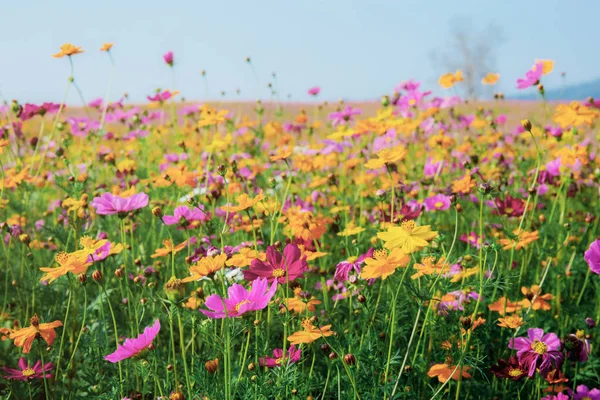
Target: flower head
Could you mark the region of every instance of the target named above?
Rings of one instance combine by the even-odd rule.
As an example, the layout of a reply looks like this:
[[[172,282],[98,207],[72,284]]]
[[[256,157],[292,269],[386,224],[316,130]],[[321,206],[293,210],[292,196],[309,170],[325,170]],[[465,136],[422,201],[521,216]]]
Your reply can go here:
[[[584,254],[584,258],[588,265],[591,271],[596,274],[600,274],[600,240],[596,239],[589,247],[587,251]]]
[[[543,62],[540,61],[535,64],[526,74],[524,78],[517,79],[517,89],[525,89],[537,84],[543,74],[543,70],[544,66]]]
[[[439,84],[444,88],[449,88],[453,86],[457,83],[463,81],[464,79],[462,75],[462,71],[458,70],[453,74],[451,73],[447,73],[441,76],[439,80]]]
[[[375,279],[380,277],[384,280],[390,275],[394,273],[396,269],[408,265],[410,258],[401,248],[395,248],[389,253],[385,250],[381,249],[373,252],[373,256],[365,259],[364,262],[366,264],[360,275],[362,279]]]
[[[91,203],[92,206],[96,209],[96,213],[100,215],[111,215],[118,214],[122,215],[127,213],[147,206],[149,198],[147,194],[143,193],[134,194],[128,197],[122,197],[113,195],[112,193],[106,192],[99,197],[95,197]]]
[[[377,237],[385,242],[385,248],[392,249],[399,247],[407,254],[413,253],[423,247],[428,246],[430,241],[437,237],[437,231],[431,231],[431,227],[429,225],[417,226],[413,220],[402,222],[401,226],[392,226],[385,232],[381,232],[377,234]]]
[[[209,220],[209,216],[204,210],[203,206],[200,205],[200,207],[195,207],[191,209],[186,206],[180,206],[174,209],[174,215],[165,215],[163,218],[163,222],[168,225],[180,224],[182,228],[189,229],[198,227],[201,222],[205,222]]]
[[[518,337],[510,340],[509,348],[517,350],[517,356],[519,361],[528,371],[530,377],[535,374],[536,369],[539,369],[541,374],[544,376],[554,368],[559,368],[562,364],[564,357],[561,351],[561,342],[557,335],[553,333],[544,334],[543,330],[539,328],[532,328],[528,330],[528,337]]]
[[[307,91],[309,95],[313,96],[317,96],[320,92],[321,88],[317,86],[313,86],[315,87],[312,87]]]
[[[234,284],[228,288],[228,298],[222,298],[218,295],[214,294],[206,298],[205,304],[211,311],[200,309],[202,313],[211,318],[216,318],[237,317],[242,315],[246,312],[260,310],[264,309],[274,295],[277,288],[277,282],[273,281],[272,285],[269,288],[267,279],[258,278],[253,281],[251,290],[249,291],[240,284]]]
[[[280,347],[273,350],[273,357],[264,357],[259,359],[260,366],[265,366],[269,368],[279,367],[288,364],[292,364],[300,360],[302,351],[294,345],[291,345],[288,349],[287,353],[287,357],[283,357],[283,351]]]
[[[153,325],[145,328],[143,333],[136,338],[130,338],[126,339],[123,345],[118,345],[117,350],[114,352],[104,357],[108,362],[115,363],[135,356],[147,349],[148,349],[154,339],[160,330],[160,322],[157,318]]]
[[[35,379],[48,378],[52,378],[52,373],[46,373],[54,368],[52,361],[42,366],[41,360],[38,360],[33,366],[29,366],[29,365],[26,359],[22,357],[18,362],[18,368],[3,367],[3,369],[6,374],[3,378],[7,379],[20,380],[25,381]]]
[[[60,48],[60,52],[52,55],[56,58],[61,58],[65,56],[70,56],[84,52],[80,46],[75,46],[69,43],[65,43],[67,44],[63,44]]]
[[[306,261],[306,257],[302,257],[300,249],[295,244],[287,244],[283,251],[283,254],[278,252],[274,246],[269,246],[266,251],[266,262],[257,258],[252,261],[249,269],[244,271],[244,278],[250,282],[258,278],[265,278],[270,282],[276,280],[280,283],[292,281],[297,278],[303,276],[304,272],[308,269],[308,265]]]
[[[56,337],[56,332],[53,330],[63,325],[61,321],[57,320],[50,323],[40,323],[39,319],[35,313],[34,315],[30,320],[30,326],[25,328],[18,329],[11,331],[9,338],[14,340],[14,344],[18,347],[23,347],[23,353],[28,354],[31,348],[33,342],[38,336],[45,340],[49,347],[52,345]]]
[[[113,46],[113,43],[104,43],[100,49],[100,51],[104,51],[106,52],[110,51]]]
[[[171,67],[173,66],[174,62],[174,55],[172,51],[169,51],[163,55],[163,59],[165,63]]]

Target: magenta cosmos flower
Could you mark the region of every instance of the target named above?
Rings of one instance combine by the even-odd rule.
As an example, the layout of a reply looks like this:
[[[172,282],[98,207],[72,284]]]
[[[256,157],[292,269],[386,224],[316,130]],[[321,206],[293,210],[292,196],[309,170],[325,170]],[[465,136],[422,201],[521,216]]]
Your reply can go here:
[[[269,288],[267,279],[257,279],[252,283],[252,287],[249,292],[241,284],[234,284],[228,288],[228,292],[229,298],[222,298],[218,295],[214,294],[206,298],[205,305],[213,311],[203,310],[199,310],[208,317],[216,319],[228,317],[238,317],[249,311],[263,310],[274,295],[277,288],[277,281],[273,282],[270,288]]]
[[[600,240],[596,239],[590,246],[588,250],[584,254],[584,258],[588,265],[591,271],[597,274],[600,274]]]
[[[294,346],[296,345],[292,345],[288,349],[287,353],[287,357],[283,357],[283,351],[280,347],[273,350],[273,357],[268,357],[260,358],[259,363],[260,366],[265,366],[269,368],[272,368],[288,364],[292,364],[298,362],[301,358],[301,349]]]
[[[171,67],[173,66],[174,62],[174,55],[172,51],[169,51],[163,55],[164,62]]]
[[[320,92],[320,87],[316,86],[314,87],[310,87],[312,88],[308,89],[308,94],[313,96],[317,96]]]
[[[125,198],[106,192],[99,197],[94,198],[91,204],[96,210],[96,213],[100,215],[110,215],[119,214],[119,216],[124,216],[124,214],[147,206],[149,198],[147,194],[143,193],[139,193]]]
[[[526,74],[524,78],[517,80],[517,89],[525,89],[537,84],[543,74],[543,62],[537,62]]]
[[[165,215],[163,218],[163,222],[167,225],[172,225],[179,224],[187,229],[193,228],[198,226],[200,222],[205,222],[210,219],[208,215],[204,212],[203,208],[195,207],[191,209],[186,206],[178,206],[174,211],[174,215]]]
[[[334,276],[334,280],[341,282],[345,282],[349,280],[349,274],[353,269],[358,277],[360,275],[361,269],[365,259],[373,256],[374,249],[370,248],[367,253],[363,254],[358,257],[351,257],[341,262],[336,265],[336,270]]]
[[[18,368],[13,368],[3,367],[3,369],[6,374],[3,378],[7,379],[20,380],[25,381],[29,379],[44,378],[52,378],[52,373],[45,373],[55,368],[52,362],[45,364],[42,369],[42,363],[39,359],[33,366],[29,366],[27,360],[24,358],[20,358],[18,362]]]
[[[427,211],[437,211],[446,210],[450,208],[451,204],[451,198],[443,194],[438,194],[428,198],[424,200],[424,206]]]
[[[363,112],[358,108],[352,108],[351,106],[347,106],[343,111],[339,111],[329,114],[328,119],[332,121],[332,126],[337,126],[344,123],[352,121],[355,115],[359,115]]]
[[[270,282],[276,280],[282,284],[288,281],[292,281],[297,278],[303,276],[304,272],[309,268],[305,257],[301,257],[300,249],[295,244],[288,244],[284,249],[282,254],[278,252],[274,246],[269,246],[266,251],[266,262],[256,259],[252,261],[249,269],[243,271],[245,280],[252,281],[260,277],[265,278]]]
[[[573,399],[576,400],[600,400],[600,390],[595,388],[590,390],[587,386],[583,385],[579,385],[576,387],[576,391],[574,394]]]
[[[165,90],[157,93],[153,96],[147,96],[148,100],[152,102],[164,102],[175,96],[178,92],[172,92],[169,90]]]
[[[134,339],[130,338],[126,339],[123,345],[118,345],[117,350],[114,352],[104,357],[108,362],[115,363],[135,356],[149,348],[152,342],[160,330],[160,322],[157,318],[153,325],[144,329],[144,332]]]
[[[564,357],[561,351],[561,342],[557,335],[553,333],[544,334],[543,328],[532,328],[528,330],[528,337],[519,337],[510,340],[509,348],[517,350],[517,356],[521,364],[525,366],[528,371],[528,374],[531,378],[535,373],[538,368],[543,376],[553,369],[558,369],[562,364]]]

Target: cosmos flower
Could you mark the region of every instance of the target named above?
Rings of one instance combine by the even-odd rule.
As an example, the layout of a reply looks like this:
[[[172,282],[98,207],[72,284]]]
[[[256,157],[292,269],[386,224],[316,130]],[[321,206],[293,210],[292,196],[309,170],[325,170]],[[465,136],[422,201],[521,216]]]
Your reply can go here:
[[[170,225],[179,224],[183,228],[189,229],[194,228],[199,226],[199,223],[209,221],[209,216],[204,212],[204,208],[201,204],[200,207],[195,207],[191,209],[186,206],[180,206],[174,209],[174,215],[166,215],[163,217],[163,221],[166,225]]]
[[[288,281],[292,281],[299,277],[302,277],[304,273],[308,268],[306,257],[301,257],[301,252],[297,245],[293,244],[287,244],[283,251],[283,254],[278,252],[275,246],[269,246],[266,251],[266,262],[256,259],[252,260],[250,268],[244,271],[244,278],[250,282],[258,278],[265,278],[270,282],[276,280],[282,284]]]
[[[525,89],[538,84],[539,81],[543,74],[543,70],[544,64],[540,61],[535,64],[526,74],[524,78],[517,79],[517,89]]]
[[[584,254],[584,258],[588,265],[591,271],[596,274],[600,274],[600,240],[596,239],[589,247],[587,251]]]
[[[309,95],[313,96],[317,96],[320,92],[321,88],[317,86],[313,86],[315,87],[312,87],[307,91]]]
[[[236,202],[239,204],[236,206],[229,205],[221,207],[223,211],[232,213],[233,212],[237,212],[245,210],[255,205],[264,199],[264,196],[261,190],[258,195],[253,198],[249,197],[248,194],[244,193],[236,197]]]
[[[543,330],[539,328],[532,328],[528,330],[528,337],[518,337],[510,340],[509,344],[509,348],[516,350],[519,361],[528,371],[528,376],[533,377],[537,368],[544,377],[551,369],[555,368],[559,369],[562,364],[564,357],[561,351],[562,343],[555,333],[550,333],[544,334]]]
[[[261,310],[265,308],[274,295],[277,288],[277,281],[274,280],[272,284],[269,288],[267,279],[258,278],[253,281],[251,290],[249,291],[240,284],[234,284],[228,288],[228,298],[222,298],[218,295],[214,294],[207,297],[204,305],[213,311],[201,309],[200,311],[207,316],[214,319],[237,317],[242,315],[247,312],[252,311]]]
[[[42,367],[42,363],[40,359],[32,366],[30,366],[25,358],[21,357],[18,362],[18,368],[11,368],[4,366],[3,369],[6,374],[3,378],[8,379],[25,381],[35,379],[52,378],[53,374],[45,372],[51,371],[54,367],[52,362],[47,363]]]
[[[23,347],[23,353],[26,354],[30,352],[33,341],[38,337],[41,337],[50,346],[52,345],[56,337],[55,329],[63,325],[61,321],[57,320],[50,323],[40,323],[39,319],[35,313],[34,315],[30,320],[30,326],[25,328],[18,329],[11,331],[9,338],[15,341],[14,342],[15,346],[19,347]]]
[[[100,49],[100,51],[104,51],[106,52],[110,51],[113,46],[113,43],[104,43]]]
[[[337,111],[329,114],[328,118],[332,123],[334,127],[342,124],[347,123],[352,121],[354,116],[362,114],[362,112],[359,108],[355,108],[348,106],[342,111]]]
[[[482,84],[487,85],[493,85],[497,83],[500,77],[500,75],[499,73],[495,73],[489,72],[487,75],[482,78]]]
[[[62,276],[70,272],[75,275],[78,275],[87,271],[87,268],[91,265],[91,261],[88,260],[88,254],[80,252],[69,253],[63,252],[59,252],[55,257],[56,264],[57,262],[59,267],[40,267],[40,270],[45,273],[40,279],[39,281],[51,283]]]
[[[145,328],[143,333],[136,338],[130,338],[126,339],[123,345],[118,345],[117,350],[103,358],[112,363],[116,363],[135,356],[148,349],[152,344],[152,342],[159,332],[161,327],[160,322],[157,318],[153,325]]]
[[[447,196],[443,194],[438,194],[428,198],[424,200],[423,205],[424,203],[426,211],[441,211],[449,209],[451,205],[451,200],[450,196]]]
[[[197,262],[189,268],[190,276],[181,280],[185,283],[199,280],[204,277],[209,276],[217,271],[221,270],[225,264],[227,258],[227,254],[223,253],[213,256],[206,256],[202,258]]]
[[[366,265],[362,270],[360,275],[362,279],[375,279],[380,277],[384,280],[390,275],[394,273],[397,268],[404,267],[410,262],[410,258],[401,248],[396,247],[389,253],[385,250],[381,249],[373,252],[373,256],[365,259],[364,261]]]
[[[429,241],[437,237],[437,231],[431,231],[430,225],[416,226],[415,222],[411,220],[412,221],[403,221],[400,226],[392,226],[385,232],[380,232],[376,236],[385,242],[385,248],[392,249],[399,247],[407,254],[413,253],[421,248],[429,245]]]
[[[77,54],[82,53],[85,51],[79,46],[75,46],[69,43],[65,43],[67,44],[63,44],[60,48],[60,52],[52,55],[56,58],[61,58],[65,56],[67,56],[72,57],[70,56]]]
[[[134,194],[128,197],[124,197],[116,196],[109,192],[105,192],[99,197],[95,197],[91,203],[91,206],[95,208],[98,215],[111,215],[118,214],[122,215],[132,211],[134,211],[147,206],[149,198],[147,194],[143,193]]]
[[[509,193],[504,200],[497,198],[494,199],[494,203],[495,207],[491,212],[497,215],[498,214],[505,215],[511,217],[518,217],[522,215],[525,209],[525,202],[518,198],[513,198]]]
[[[462,378],[469,378],[472,376],[467,371],[471,368],[467,366],[462,366],[462,375],[460,366],[450,365],[445,363],[437,364],[432,366],[426,374],[430,377],[436,377],[440,383],[444,383],[451,378],[452,379],[457,381]]]
[[[359,257],[351,257],[346,260],[341,262],[336,265],[336,270],[334,276],[334,280],[341,282],[346,282],[349,278],[349,274],[353,269],[358,276],[361,272],[361,267],[364,263],[365,259],[369,258],[373,256],[374,249],[370,248],[365,254],[361,254]]]
[[[574,394],[573,395],[573,399],[576,400],[600,400],[600,390],[596,388],[590,390],[587,386],[583,385],[578,385]]]
[[[528,372],[519,362],[516,356],[511,356],[508,361],[502,359],[498,360],[498,364],[491,367],[490,370],[496,377],[501,378],[507,378],[514,381],[517,381],[527,376]]]
[[[273,357],[269,357],[267,356],[259,359],[259,366],[265,366],[269,368],[279,367],[283,365],[296,363],[301,359],[301,355],[302,351],[294,345],[291,345],[288,349],[287,353],[287,357],[283,357],[283,351],[280,347],[273,350]]]
[[[169,51],[163,55],[163,59],[165,63],[171,67],[173,66],[174,62],[174,55],[172,51]]]
[[[451,73],[447,73],[443,75],[439,78],[439,84],[444,88],[449,88],[453,86],[457,83],[463,81],[464,79],[462,75],[462,71],[458,70],[453,74]]]
[[[287,338],[289,342],[293,345],[306,344],[311,343],[323,337],[327,337],[331,336],[335,334],[335,332],[331,330],[331,325],[327,325],[319,327],[313,325],[309,318],[305,318],[302,322],[302,330],[296,332],[291,335]]]

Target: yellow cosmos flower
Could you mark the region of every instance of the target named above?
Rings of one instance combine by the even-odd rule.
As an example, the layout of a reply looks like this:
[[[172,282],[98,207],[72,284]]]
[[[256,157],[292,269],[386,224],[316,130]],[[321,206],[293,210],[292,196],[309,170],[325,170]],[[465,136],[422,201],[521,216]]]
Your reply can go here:
[[[430,241],[437,237],[437,231],[431,231],[430,225],[418,226],[417,227],[415,222],[411,220],[402,222],[401,226],[395,226],[389,227],[387,231],[378,233],[377,237],[385,242],[385,248],[389,249],[400,248],[407,254],[413,253],[423,247],[428,246]]]
[[[496,84],[500,77],[500,74],[498,73],[494,73],[490,72],[483,78],[482,79],[482,84],[488,85],[492,85]]]
[[[362,279],[375,279],[380,277],[384,280],[390,275],[394,273],[396,269],[408,265],[410,258],[404,251],[399,248],[395,248],[389,253],[385,250],[382,249],[374,251],[373,256],[364,260],[365,264],[360,275]]]
[[[441,76],[439,80],[439,84],[444,88],[449,88],[453,86],[457,83],[463,81],[464,79],[462,75],[462,71],[458,70],[453,74],[451,73],[447,73]]]

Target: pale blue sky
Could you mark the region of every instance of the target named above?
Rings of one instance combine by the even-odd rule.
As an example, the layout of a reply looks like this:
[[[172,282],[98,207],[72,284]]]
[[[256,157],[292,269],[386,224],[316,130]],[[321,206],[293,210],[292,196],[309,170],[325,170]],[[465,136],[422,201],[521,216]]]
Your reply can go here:
[[[501,27],[505,39],[497,54],[496,70],[502,74],[499,89],[507,93],[514,92],[515,81],[531,67],[535,58],[556,59],[556,71],[547,79],[546,86],[560,85],[560,71],[566,71],[568,82],[575,83],[599,77],[599,54],[596,39],[600,1],[456,0],[418,1],[258,0],[166,1],[144,0],[43,0],[15,1],[5,0],[0,6],[0,87],[5,98],[34,102],[61,100],[69,70],[68,61],[51,57],[65,41],[82,46],[87,52],[74,58],[76,78],[87,100],[104,95],[108,81],[109,61],[98,49],[103,42],[115,42],[113,53],[117,65],[112,98],[125,91],[137,102],[159,87],[171,88],[171,72],[162,61],[162,54],[169,50],[175,52],[177,87],[186,98],[202,100],[205,92],[200,70],[207,70],[211,98],[218,97],[221,90],[226,90],[229,98],[236,98],[235,89],[240,88],[244,99],[268,98],[267,83],[275,70],[283,98],[290,92],[293,100],[307,101],[306,89],[314,85],[322,86],[322,97],[333,100],[341,98],[358,100],[373,99],[390,92],[397,83],[412,78],[423,81],[427,87],[436,87],[437,73],[431,64],[430,53],[445,44],[451,21],[458,17],[480,28],[491,22]],[[260,89],[251,69],[243,60],[250,55],[260,80]],[[67,102],[76,104],[80,101],[73,90]]]

